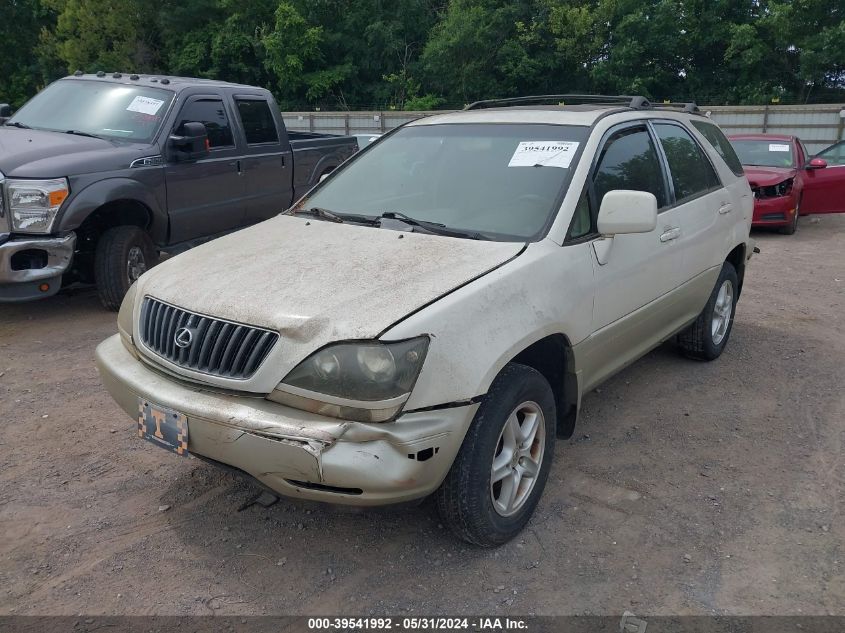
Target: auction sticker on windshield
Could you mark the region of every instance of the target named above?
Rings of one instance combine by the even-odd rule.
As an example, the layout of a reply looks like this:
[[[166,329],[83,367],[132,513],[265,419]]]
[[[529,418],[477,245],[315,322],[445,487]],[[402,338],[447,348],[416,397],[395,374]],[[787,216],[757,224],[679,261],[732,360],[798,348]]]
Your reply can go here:
[[[769,144],[769,152],[789,152],[790,148],[789,144]]]
[[[523,167],[546,166],[568,168],[579,145],[578,142],[544,141],[525,141],[519,143],[507,167]]]
[[[155,115],[164,103],[164,101],[148,97],[140,96],[136,96],[126,109],[128,111],[137,112],[150,115]]]

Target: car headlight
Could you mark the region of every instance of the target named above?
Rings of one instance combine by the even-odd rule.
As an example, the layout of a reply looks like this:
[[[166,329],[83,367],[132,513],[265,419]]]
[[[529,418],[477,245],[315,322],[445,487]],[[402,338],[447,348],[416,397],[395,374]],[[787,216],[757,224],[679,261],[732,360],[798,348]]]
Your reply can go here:
[[[11,221],[12,230],[27,233],[47,233],[51,232],[54,220],[62,204],[67,198],[69,194],[69,188],[67,178],[44,180],[18,180],[10,179],[6,181],[8,209]]]
[[[408,399],[422,367],[429,344],[429,338],[424,336],[403,341],[388,343],[372,341],[334,344],[317,351],[294,368],[268,397],[268,399],[300,409],[332,417],[367,422],[383,422],[393,419]]]

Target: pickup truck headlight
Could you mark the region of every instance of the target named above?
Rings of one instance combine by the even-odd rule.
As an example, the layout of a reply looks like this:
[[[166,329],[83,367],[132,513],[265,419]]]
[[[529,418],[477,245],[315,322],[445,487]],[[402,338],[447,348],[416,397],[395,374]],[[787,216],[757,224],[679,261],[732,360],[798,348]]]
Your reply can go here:
[[[33,180],[22,180],[8,179],[6,183],[8,210],[11,221],[12,231],[27,233],[50,233],[57,213],[69,194],[68,179]]]
[[[429,338],[425,336],[399,342],[387,343],[372,341],[334,344],[315,352],[291,371],[268,397],[268,399],[300,409],[332,417],[365,422],[383,422],[393,419],[407,400],[419,374],[429,345]]]

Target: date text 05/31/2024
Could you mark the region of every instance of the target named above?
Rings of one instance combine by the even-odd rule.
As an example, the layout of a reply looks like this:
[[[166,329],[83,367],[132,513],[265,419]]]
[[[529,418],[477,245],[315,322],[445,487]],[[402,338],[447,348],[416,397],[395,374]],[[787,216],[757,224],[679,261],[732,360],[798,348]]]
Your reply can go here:
[[[308,629],[313,631],[324,630],[330,631],[335,630],[343,631],[360,630],[433,630],[482,630],[486,631],[505,630],[524,630],[528,628],[526,621],[518,618],[483,617],[471,618],[460,617],[456,618],[442,617],[375,617],[363,618],[351,617],[327,618],[309,618],[307,624]]]

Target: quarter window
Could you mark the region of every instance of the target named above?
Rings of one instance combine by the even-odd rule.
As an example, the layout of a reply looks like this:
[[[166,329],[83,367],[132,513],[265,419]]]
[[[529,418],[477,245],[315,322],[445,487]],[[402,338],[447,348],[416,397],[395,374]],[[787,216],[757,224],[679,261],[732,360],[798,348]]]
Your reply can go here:
[[[187,104],[183,109],[175,129],[175,134],[182,134],[184,124],[188,122],[200,122],[205,125],[208,137],[210,149],[233,146],[234,141],[229,121],[222,101],[218,99],[198,99]]]
[[[612,190],[623,189],[650,192],[657,198],[658,208],[666,207],[668,199],[656,149],[648,132],[644,127],[632,127],[616,133],[606,142],[599,158],[593,184],[599,208],[605,194]]]
[[[700,148],[687,131],[677,125],[663,124],[655,124],[655,128],[666,156],[675,193],[676,202],[682,202],[687,199],[695,197],[719,185],[719,181],[711,164]]]
[[[267,101],[259,100],[236,100],[238,110],[248,144],[272,143],[279,143],[277,128]]]
[[[693,126],[701,133],[723,159],[731,171],[737,176],[743,176],[744,173],[742,165],[732,145],[720,128],[713,124],[702,121],[692,121]]]

